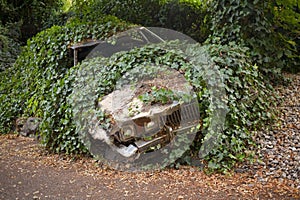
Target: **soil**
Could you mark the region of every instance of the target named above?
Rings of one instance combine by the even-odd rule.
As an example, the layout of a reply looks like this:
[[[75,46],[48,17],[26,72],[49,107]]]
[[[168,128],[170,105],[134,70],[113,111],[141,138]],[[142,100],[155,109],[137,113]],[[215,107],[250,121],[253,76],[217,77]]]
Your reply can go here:
[[[233,172],[228,175],[224,175],[218,174],[208,175],[196,167],[186,166],[182,166],[177,169],[168,169],[152,172],[138,172],[134,173],[117,171],[109,168],[89,157],[79,157],[75,158],[70,156],[54,154],[50,154],[33,138],[25,137],[12,134],[0,135],[0,200],[27,199],[76,199],[80,200],[85,199],[105,199],[109,200],[116,199],[164,199],[272,199],[300,199],[300,192],[298,187],[292,187],[293,181],[285,179],[280,179],[269,177],[265,180],[261,180],[259,174],[263,172],[258,169],[254,172],[250,170]]]

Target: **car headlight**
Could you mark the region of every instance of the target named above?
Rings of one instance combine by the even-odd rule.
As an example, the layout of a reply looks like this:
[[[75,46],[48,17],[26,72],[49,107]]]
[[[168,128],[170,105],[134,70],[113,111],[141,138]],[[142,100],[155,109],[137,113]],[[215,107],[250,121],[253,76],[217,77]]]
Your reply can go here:
[[[144,123],[144,127],[145,133],[146,135],[150,134],[154,134],[155,133],[158,131],[159,131],[160,127],[160,124],[159,119],[151,119],[151,121]]]
[[[123,133],[122,135],[124,140],[127,140],[135,136],[135,131],[133,126],[128,125],[123,127],[122,128],[122,133]]]
[[[145,127],[148,131],[149,130],[155,127],[156,123],[155,125],[155,122],[151,121],[147,123],[146,122]]]

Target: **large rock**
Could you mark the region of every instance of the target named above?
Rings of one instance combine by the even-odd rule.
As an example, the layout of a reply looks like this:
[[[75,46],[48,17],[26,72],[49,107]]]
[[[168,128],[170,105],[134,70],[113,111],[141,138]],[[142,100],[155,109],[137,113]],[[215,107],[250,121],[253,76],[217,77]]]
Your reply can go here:
[[[20,134],[24,136],[36,135],[35,134],[37,133],[41,120],[42,119],[34,117],[31,117],[27,118],[18,118],[16,121],[16,131]]]

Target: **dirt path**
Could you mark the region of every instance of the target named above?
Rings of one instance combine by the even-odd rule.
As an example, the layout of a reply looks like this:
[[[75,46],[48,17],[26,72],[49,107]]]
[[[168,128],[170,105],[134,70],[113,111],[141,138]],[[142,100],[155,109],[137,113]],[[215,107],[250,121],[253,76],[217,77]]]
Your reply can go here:
[[[297,189],[289,187],[287,181],[280,182],[276,180],[269,179],[268,182],[261,182],[252,173],[238,173],[228,177],[220,175],[207,176],[196,168],[190,167],[184,167],[178,170],[173,169],[169,169],[159,172],[128,173],[101,168],[92,158],[82,158],[74,160],[64,156],[45,154],[43,148],[38,145],[34,139],[11,135],[0,135],[0,199],[6,200],[17,199],[112,199],[277,199],[300,199],[299,192]]]

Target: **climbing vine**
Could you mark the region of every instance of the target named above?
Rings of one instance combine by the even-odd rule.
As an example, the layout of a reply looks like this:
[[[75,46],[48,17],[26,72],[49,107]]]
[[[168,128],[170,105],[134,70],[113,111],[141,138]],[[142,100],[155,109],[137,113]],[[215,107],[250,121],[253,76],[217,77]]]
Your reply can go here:
[[[228,42],[237,42],[239,45],[249,47],[249,52],[253,61],[259,66],[259,70],[267,77],[265,78],[274,79],[279,78],[281,70],[290,70],[297,71],[299,68],[299,40],[296,38],[299,37],[299,12],[292,11],[298,8],[296,1],[288,1],[289,3],[283,5],[282,1],[250,1],[246,0],[240,1],[234,0],[226,1],[220,0],[222,1],[212,1],[208,9],[210,13],[208,16],[211,29],[213,33],[208,41],[209,42],[224,44],[228,44]],[[292,16],[288,18],[284,17],[287,12]],[[283,27],[286,31],[280,31]],[[287,35],[282,33],[292,33]]]

